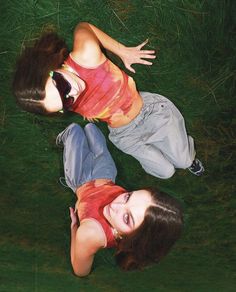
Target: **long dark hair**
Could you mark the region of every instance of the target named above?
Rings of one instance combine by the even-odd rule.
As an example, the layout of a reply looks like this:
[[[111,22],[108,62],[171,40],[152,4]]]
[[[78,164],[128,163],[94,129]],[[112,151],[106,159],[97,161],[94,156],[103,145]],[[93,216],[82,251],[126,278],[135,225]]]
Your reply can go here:
[[[46,32],[33,44],[32,48],[27,46],[17,61],[16,68],[13,79],[13,89],[18,105],[27,111],[40,114],[48,114],[41,101],[45,98],[45,87],[50,71],[60,68],[64,61],[68,55],[68,50],[65,42],[54,32]]]
[[[151,188],[145,189],[150,192],[154,205],[150,206],[146,211],[144,220],[140,227],[132,233],[125,236],[119,241],[116,253],[116,261],[121,268],[125,270],[131,270],[144,267],[153,262],[159,262],[169,251],[176,241],[180,236],[182,231],[183,221],[182,209],[181,206],[177,200],[167,194]]]

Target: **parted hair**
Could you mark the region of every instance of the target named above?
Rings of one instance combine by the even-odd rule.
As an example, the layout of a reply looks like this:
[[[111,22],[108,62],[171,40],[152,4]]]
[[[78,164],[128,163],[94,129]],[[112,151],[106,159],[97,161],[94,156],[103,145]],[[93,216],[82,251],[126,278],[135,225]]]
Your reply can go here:
[[[45,32],[32,46],[26,47],[17,61],[12,84],[14,94],[18,105],[27,111],[39,114],[48,114],[41,101],[45,98],[45,86],[51,70],[59,69],[69,54],[67,46],[64,40],[59,37],[56,32]]]
[[[118,264],[122,269],[127,270],[140,269],[154,262],[159,262],[169,251],[181,234],[183,226],[183,217],[182,208],[179,202],[174,198],[165,193],[152,188],[145,189],[150,192],[154,205],[151,206],[146,210],[144,220],[139,228],[130,234],[123,236],[121,240],[118,241],[118,245],[115,256]]]

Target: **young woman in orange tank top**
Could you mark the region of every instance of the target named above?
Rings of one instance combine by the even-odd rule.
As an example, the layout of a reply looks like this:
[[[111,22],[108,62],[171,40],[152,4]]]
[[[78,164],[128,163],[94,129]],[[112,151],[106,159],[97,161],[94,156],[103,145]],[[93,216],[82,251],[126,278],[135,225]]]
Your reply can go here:
[[[62,110],[70,110],[79,113],[91,121],[101,120],[107,122],[110,130],[109,137],[113,144],[124,152],[136,158],[140,163],[146,172],[160,178],[168,178],[172,176],[177,168],[188,169],[197,176],[201,175],[204,170],[202,164],[195,156],[194,142],[192,137],[187,135],[183,118],[178,110],[170,100],[158,94],[137,91],[133,79],[108,60],[102,51],[102,47],[119,56],[128,70],[135,74],[132,64],[153,65],[148,59],[155,59],[155,51],[143,49],[148,40],[135,47],[127,47],[115,40],[93,25],[84,22],[77,25],[74,32],[73,50],[70,55],[65,44],[55,33],[44,34],[31,48],[27,48],[19,59],[14,77],[13,88],[19,105],[24,109],[31,112],[47,115]]]

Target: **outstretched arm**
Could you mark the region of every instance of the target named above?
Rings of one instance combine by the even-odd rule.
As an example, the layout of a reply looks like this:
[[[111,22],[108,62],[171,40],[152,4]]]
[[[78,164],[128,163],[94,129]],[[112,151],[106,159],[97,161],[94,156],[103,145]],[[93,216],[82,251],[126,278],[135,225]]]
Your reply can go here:
[[[135,70],[130,66],[133,64],[138,64],[151,65],[153,63],[144,59],[152,59],[156,58],[154,50],[141,50],[147,44],[148,40],[135,47],[127,47],[115,40],[95,26],[86,22],[82,22],[76,27],[75,32],[75,37],[74,50],[76,51],[82,48],[84,43],[87,41],[93,41],[98,45],[96,46],[101,46],[115,54],[121,58],[126,68],[135,74]]]
[[[71,227],[71,262],[75,275],[82,277],[86,276],[90,273],[92,266],[95,254],[100,248],[104,246],[104,238],[101,236],[99,236],[99,232],[97,232],[96,226],[93,225],[93,222],[86,221],[78,227],[77,217],[75,213],[73,208],[70,207]]]

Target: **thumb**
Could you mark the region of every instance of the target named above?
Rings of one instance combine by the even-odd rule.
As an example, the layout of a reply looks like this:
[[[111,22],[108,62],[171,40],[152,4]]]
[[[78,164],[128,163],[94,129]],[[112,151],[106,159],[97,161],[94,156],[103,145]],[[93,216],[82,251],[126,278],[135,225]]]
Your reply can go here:
[[[149,39],[147,38],[146,40],[136,47],[139,49],[143,49],[141,48],[143,47],[148,43]]]
[[[126,68],[130,71],[134,73],[137,73],[135,71],[130,65],[126,65]]]

